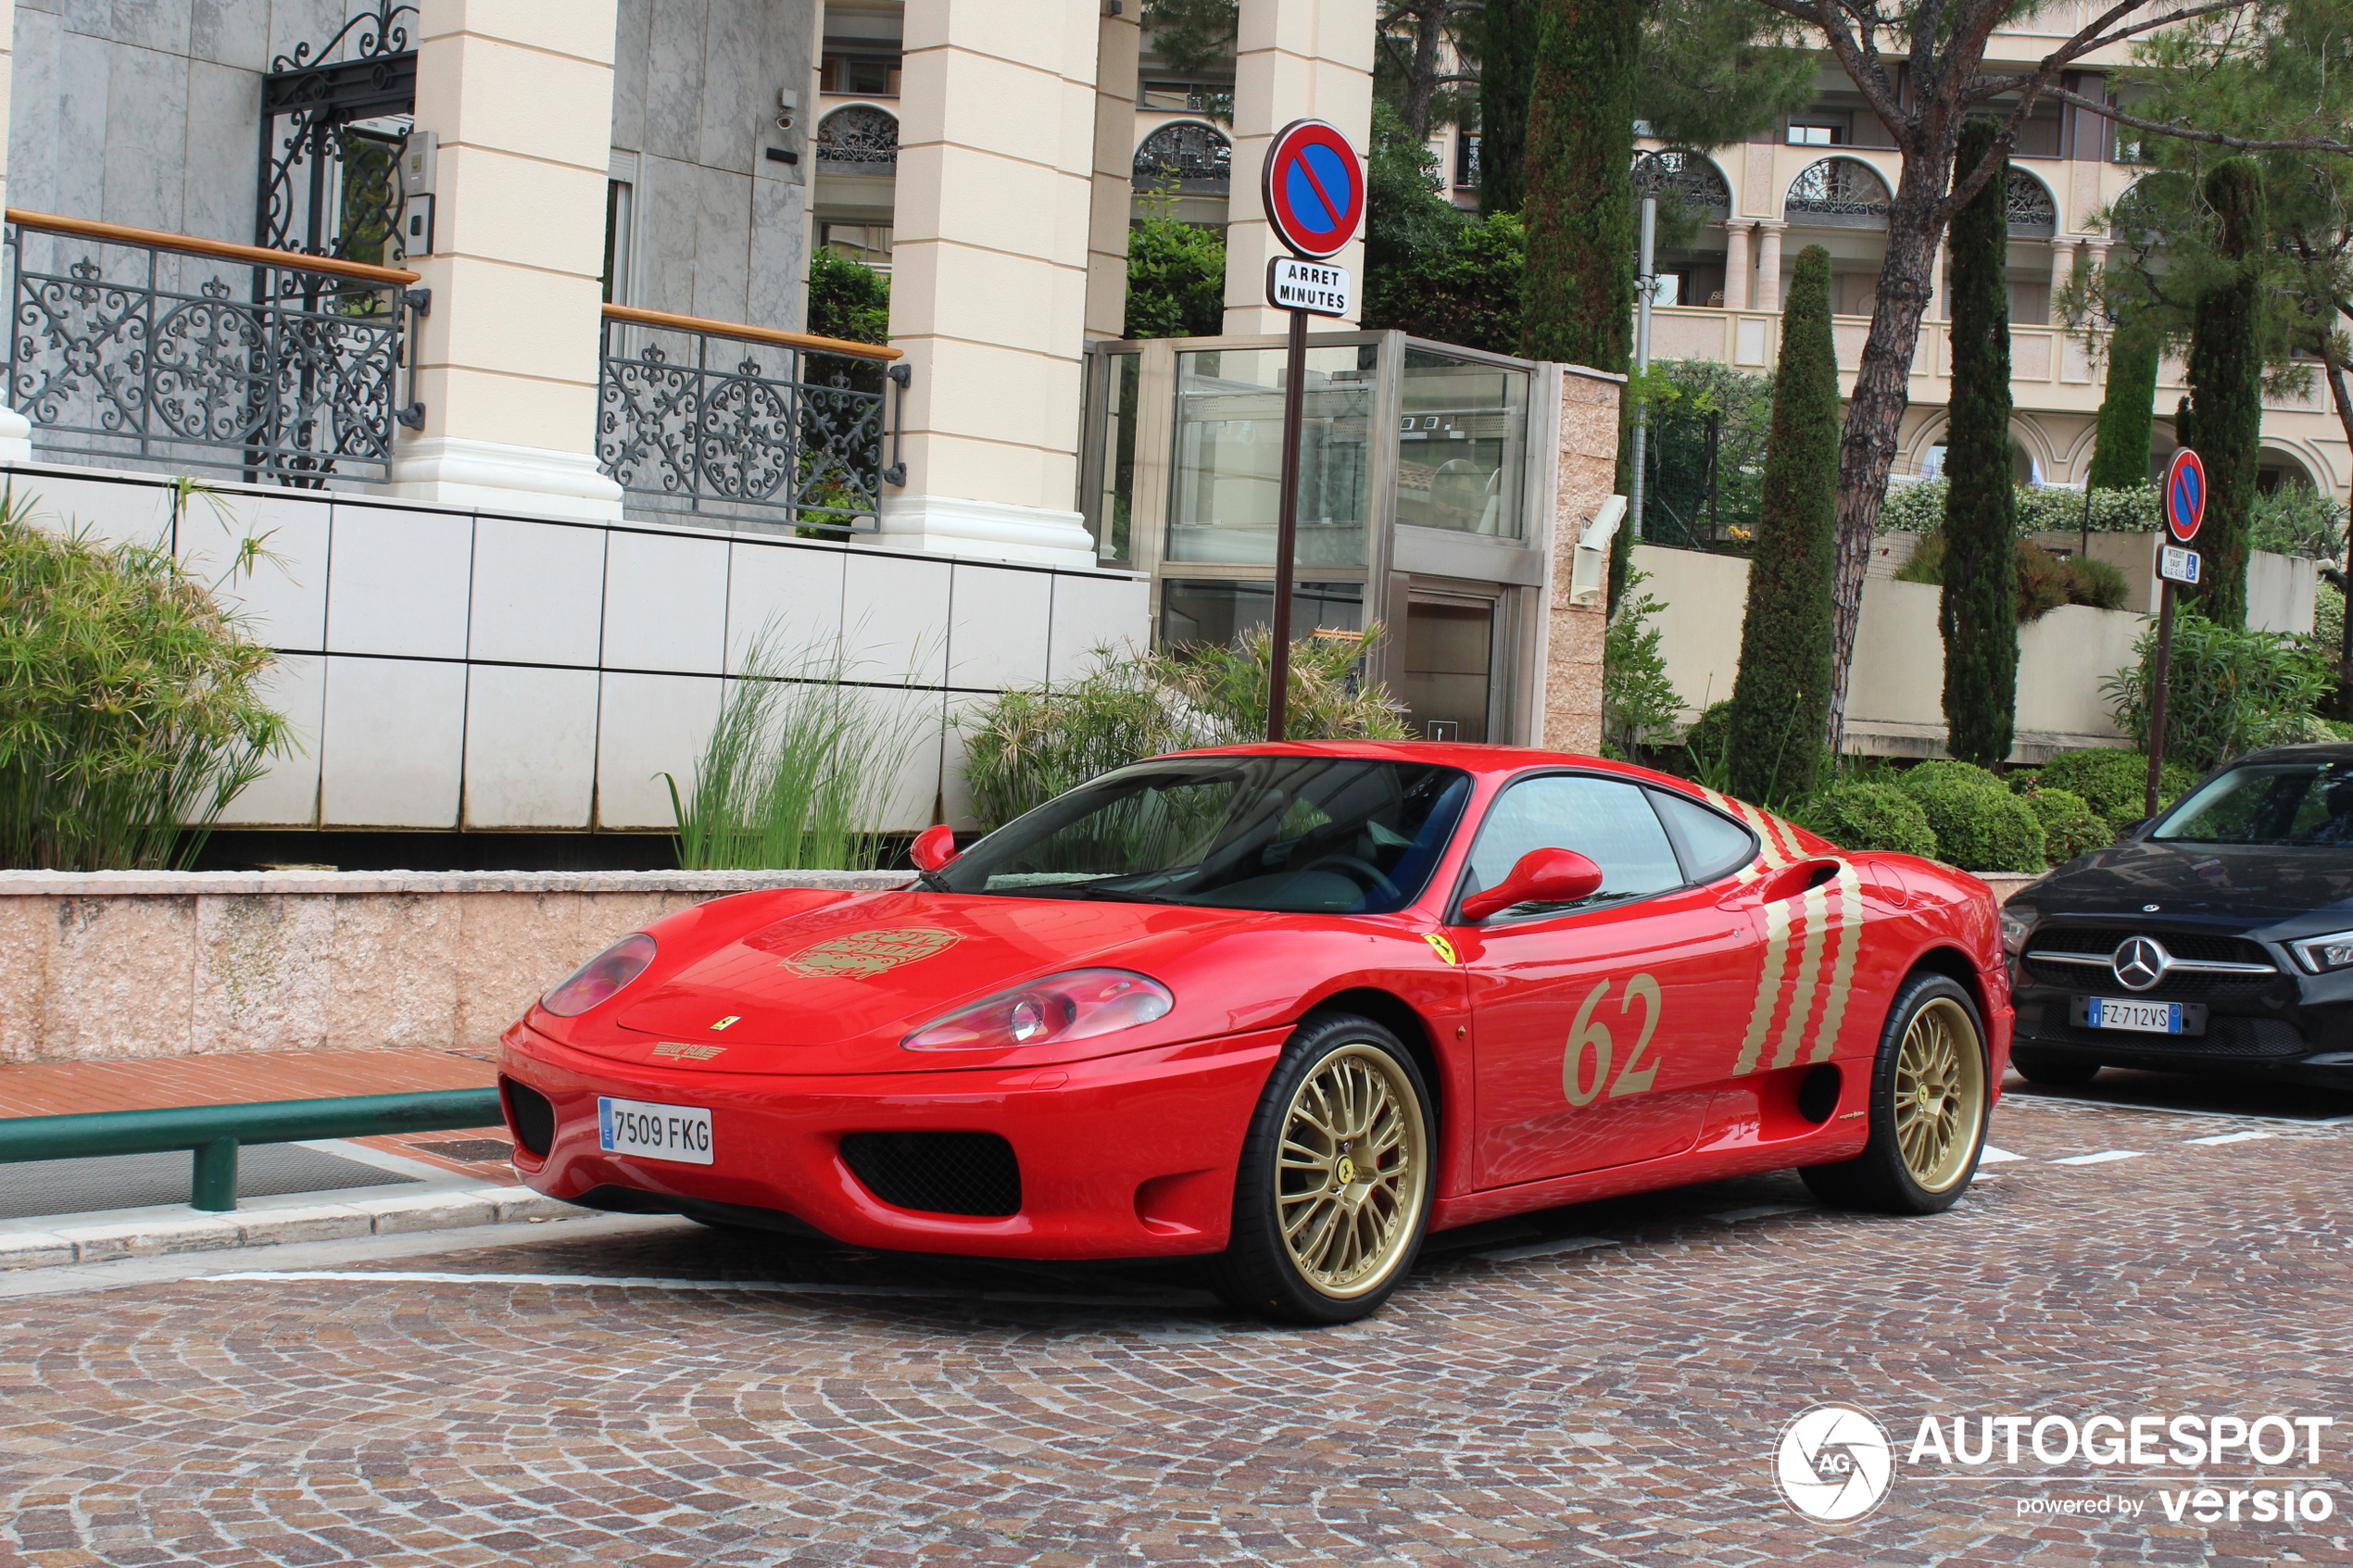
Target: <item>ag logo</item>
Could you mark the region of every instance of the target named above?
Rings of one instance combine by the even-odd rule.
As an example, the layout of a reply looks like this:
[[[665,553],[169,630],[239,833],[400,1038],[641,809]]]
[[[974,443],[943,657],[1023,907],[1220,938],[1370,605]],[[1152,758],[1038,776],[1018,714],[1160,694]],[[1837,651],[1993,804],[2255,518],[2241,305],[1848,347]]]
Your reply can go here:
[[[1784,1497],[1795,1510],[1808,1517],[1828,1522],[1847,1522],[1868,1513],[1883,1499],[1891,1485],[1894,1464],[1892,1449],[1884,1431],[1872,1417],[1848,1405],[1822,1405],[1803,1411],[1782,1430],[1776,1454],[1776,1479]]]
[[[807,977],[865,978],[938,953],[960,940],[959,934],[940,929],[913,927],[867,930],[821,941],[784,960],[784,966]]]

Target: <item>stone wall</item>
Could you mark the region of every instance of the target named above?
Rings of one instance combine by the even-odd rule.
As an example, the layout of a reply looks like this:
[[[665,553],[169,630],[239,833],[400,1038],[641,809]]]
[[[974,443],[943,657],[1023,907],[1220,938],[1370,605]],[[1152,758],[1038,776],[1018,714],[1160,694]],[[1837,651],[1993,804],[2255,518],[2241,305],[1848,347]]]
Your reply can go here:
[[[875,887],[903,884],[905,872],[236,873],[4,872],[0,885],[0,1062],[157,1057],[234,1052],[396,1047],[486,1048],[537,995],[615,938],[673,910],[732,892],[775,886]]]

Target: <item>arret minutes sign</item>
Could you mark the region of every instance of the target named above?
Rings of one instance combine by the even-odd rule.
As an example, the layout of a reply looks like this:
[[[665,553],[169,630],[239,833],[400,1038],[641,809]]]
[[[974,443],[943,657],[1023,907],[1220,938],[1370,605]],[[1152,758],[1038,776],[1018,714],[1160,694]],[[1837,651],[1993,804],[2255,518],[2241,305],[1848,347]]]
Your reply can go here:
[[[1366,184],[1363,164],[1352,144],[1337,128],[1316,119],[1293,120],[1276,135],[1266,156],[1262,173],[1264,207],[1277,238],[1297,256],[1321,261],[1340,253],[1354,236],[1365,213]]]
[[[1327,262],[1308,261],[1288,257],[1276,257],[1269,261],[1266,297],[1269,305],[1276,308],[1331,316],[1346,316],[1353,311],[1353,277],[1347,270]]]

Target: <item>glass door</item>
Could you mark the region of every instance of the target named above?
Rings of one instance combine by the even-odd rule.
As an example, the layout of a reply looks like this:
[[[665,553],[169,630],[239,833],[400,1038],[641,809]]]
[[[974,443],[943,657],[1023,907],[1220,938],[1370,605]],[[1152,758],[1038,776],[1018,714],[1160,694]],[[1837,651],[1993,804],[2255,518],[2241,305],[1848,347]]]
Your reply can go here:
[[[1411,592],[1405,609],[1402,696],[1408,708],[1409,723],[1417,738],[1482,744],[1490,739],[1497,617],[1494,598],[1464,595],[1442,595]]]

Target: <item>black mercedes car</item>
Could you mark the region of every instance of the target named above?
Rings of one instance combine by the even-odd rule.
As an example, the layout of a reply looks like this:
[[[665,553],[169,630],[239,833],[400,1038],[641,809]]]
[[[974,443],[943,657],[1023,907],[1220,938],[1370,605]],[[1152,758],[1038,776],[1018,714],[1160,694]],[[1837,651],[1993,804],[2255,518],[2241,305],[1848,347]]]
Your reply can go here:
[[[2017,893],[2003,912],[2018,1010],[2013,1063],[2031,1082],[2082,1084],[2108,1064],[2180,1072],[2252,1073],[2289,1081],[2353,1088],[2353,745],[2308,745],[2257,751],[2224,768],[2121,843],[2070,862]]]

